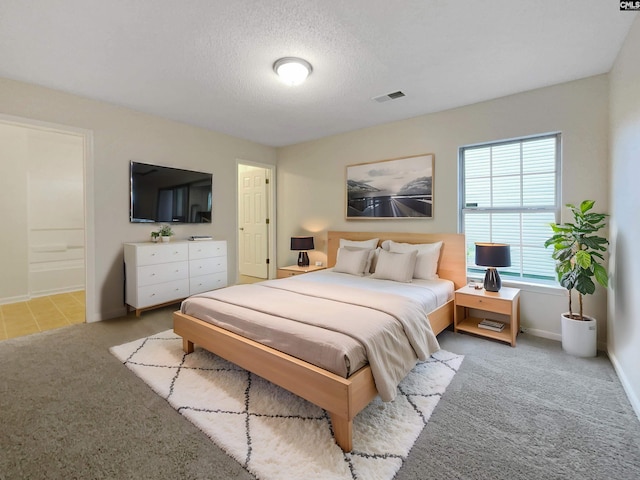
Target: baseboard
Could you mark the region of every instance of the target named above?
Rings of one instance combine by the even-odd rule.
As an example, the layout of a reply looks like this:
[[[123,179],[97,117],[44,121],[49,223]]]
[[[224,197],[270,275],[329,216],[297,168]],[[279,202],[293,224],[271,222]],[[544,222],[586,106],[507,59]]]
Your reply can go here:
[[[621,383],[625,392],[638,419],[640,422],[640,399],[636,395],[632,388],[630,383],[614,353],[608,352],[608,356]]]
[[[21,295],[19,296],[7,297],[0,299],[0,305],[15,303],[24,302],[30,300],[30,297],[27,295]]]
[[[549,339],[561,342],[561,334],[559,334],[543,330],[531,328],[521,328],[522,332],[535,336]]]
[[[73,286],[69,286],[61,288],[55,288],[43,290],[32,292],[31,298],[38,298],[52,295],[77,292],[80,291],[84,291],[85,289],[84,285],[75,285]]]
[[[562,340],[561,334],[556,333],[543,330],[528,328],[521,328],[521,331],[528,334],[539,337],[549,339],[556,341],[561,342]],[[597,346],[597,350],[607,352],[607,347],[606,343],[602,342],[598,342]]]
[[[79,285],[75,286],[67,287],[64,288],[33,292],[30,294],[4,298],[0,299],[0,305],[23,302],[26,302],[36,298],[52,295],[64,293],[71,293],[84,290],[84,285]]]

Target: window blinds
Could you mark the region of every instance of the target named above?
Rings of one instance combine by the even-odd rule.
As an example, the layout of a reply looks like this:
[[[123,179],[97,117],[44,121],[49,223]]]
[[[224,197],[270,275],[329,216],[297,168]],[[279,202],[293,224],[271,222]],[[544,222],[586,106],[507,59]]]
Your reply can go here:
[[[543,136],[460,148],[461,196],[460,222],[461,230],[465,234],[467,246],[467,264],[470,273],[484,272],[484,268],[475,265],[475,242],[488,242],[507,243],[511,245],[512,266],[499,271],[507,277],[531,280],[555,280],[554,263],[551,257],[551,252],[544,248],[544,241],[553,234],[549,224],[557,221],[559,217],[559,156],[560,134]]]

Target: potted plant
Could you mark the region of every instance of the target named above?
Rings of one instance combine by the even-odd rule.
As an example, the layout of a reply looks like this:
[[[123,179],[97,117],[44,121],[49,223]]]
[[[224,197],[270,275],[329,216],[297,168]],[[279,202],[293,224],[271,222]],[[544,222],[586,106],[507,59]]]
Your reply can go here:
[[[596,282],[604,287],[608,285],[607,271],[601,264],[604,260],[603,253],[607,251],[608,240],[596,234],[606,225],[606,214],[589,212],[596,201],[586,200],[577,207],[571,204],[566,205],[573,212],[574,223],[550,224],[554,235],[545,242],[545,247],[553,246],[554,250],[552,256],[556,262],[555,268],[559,283],[569,291],[569,311],[561,315],[562,327],[562,347],[567,353],[578,356],[595,356],[597,351],[597,324],[595,319],[583,314],[583,296],[595,293]],[[572,306],[572,290],[577,291],[579,303],[578,311],[574,312]]]
[[[151,232],[151,238],[152,242],[156,243],[157,242],[159,237],[160,237],[160,233],[156,231],[152,231],[154,232]]]
[[[160,236],[163,242],[167,242],[169,241],[171,236],[175,234],[169,225],[162,225],[158,233],[159,233]]]

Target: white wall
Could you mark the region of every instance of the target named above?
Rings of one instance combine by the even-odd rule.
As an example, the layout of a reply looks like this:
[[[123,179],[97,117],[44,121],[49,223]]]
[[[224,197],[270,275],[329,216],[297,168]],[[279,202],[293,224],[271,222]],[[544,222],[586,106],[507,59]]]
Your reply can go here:
[[[7,123],[0,121],[0,202],[3,212],[2,223],[5,234],[0,256],[3,274],[0,283],[0,303],[10,303],[27,300],[38,296],[84,289],[84,259],[83,166],[83,138],[78,135],[72,135]]]
[[[16,126],[0,124],[0,213],[4,232],[0,254],[0,264],[4,273],[0,277],[0,298],[3,303],[26,300],[28,292],[28,199],[26,186],[28,165],[24,160],[28,155],[28,143],[27,130]]]
[[[597,211],[608,212],[608,76],[603,75],[523,93],[448,111],[427,115],[278,149],[278,266],[295,263],[295,254],[288,250],[288,236],[316,232],[316,251],[310,254],[311,261],[324,260],[326,245],[321,241],[327,229],[340,230],[431,232],[456,232],[458,200],[458,148],[464,145],[558,131],[563,135],[562,203],[578,203],[585,199],[595,199]],[[413,155],[422,153],[435,153],[434,190],[434,218],[427,220],[345,220],[345,165]],[[560,339],[560,314],[568,309],[565,290],[531,288],[524,291],[521,298],[522,325],[538,334]],[[603,343],[606,333],[606,291],[602,289],[586,300],[586,309],[600,320],[599,338]],[[407,98],[397,101],[411,101]]]
[[[27,180],[29,244],[29,296],[32,297],[84,289],[85,275],[84,180],[84,141],[83,136],[28,128],[28,156],[26,163],[28,167]]]
[[[185,238],[192,234],[204,234],[229,241],[229,265],[236,266],[236,159],[240,158],[255,162],[276,164],[275,149],[226,135],[201,129],[104,103],[12,80],[0,79],[0,113],[8,115],[71,126],[92,131],[93,153],[92,171],[88,171],[90,187],[87,202],[94,213],[89,226],[91,244],[86,247],[95,251],[95,265],[88,265],[90,281],[94,282],[96,294],[95,311],[88,313],[88,322],[121,315],[125,310],[123,302],[123,242],[148,241],[151,225],[129,224],[129,161],[133,159],[146,162],[211,172],[214,176],[213,224],[179,225],[174,228],[177,238]],[[230,283],[235,281],[235,268],[231,267],[229,277]]]
[[[83,162],[83,138],[78,135],[71,135],[38,128],[32,128],[5,122],[0,119],[0,201],[3,211],[3,229],[12,234],[4,236],[5,242],[2,249],[3,280],[0,280],[0,303],[10,303],[24,301],[34,297],[83,289],[85,280],[84,257]]]
[[[640,257],[635,250],[640,238],[640,190],[639,186],[640,172],[640,17],[637,17],[610,74],[611,93],[611,195],[612,227],[611,231],[612,251],[610,266],[610,275],[608,351],[639,418],[640,414],[640,296],[637,291],[635,276],[640,270]]]

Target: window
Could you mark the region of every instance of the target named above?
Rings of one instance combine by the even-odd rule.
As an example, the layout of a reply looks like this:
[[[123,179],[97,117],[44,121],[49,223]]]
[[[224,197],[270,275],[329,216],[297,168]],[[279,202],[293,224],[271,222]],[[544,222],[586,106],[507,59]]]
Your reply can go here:
[[[486,268],[475,266],[475,242],[507,243],[511,245],[511,267],[499,270],[504,280],[544,281],[556,279],[551,251],[544,248],[544,241],[553,234],[549,224],[559,220],[560,134],[547,135],[464,147],[460,148],[460,230],[466,235],[468,274],[483,275]]]

